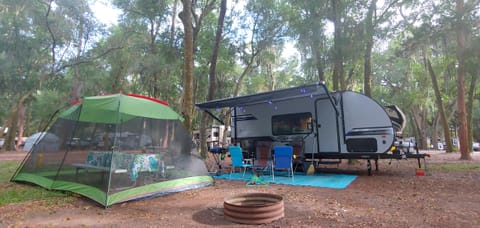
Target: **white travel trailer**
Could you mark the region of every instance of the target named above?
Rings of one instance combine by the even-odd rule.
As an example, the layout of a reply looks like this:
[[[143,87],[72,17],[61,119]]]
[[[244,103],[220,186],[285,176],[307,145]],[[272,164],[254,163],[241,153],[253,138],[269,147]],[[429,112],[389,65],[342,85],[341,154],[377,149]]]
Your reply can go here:
[[[214,125],[207,129],[207,142],[209,146],[210,147],[219,146],[225,144],[230,144],[230,140],[229,131],[230,127],[227,128],[227,131],[225,125]],[[225,137],[224,134],[227,133]]]
[[[276,144],[291,145],[297,148],[296,154],[300,157],[321,162],[322,159],[369,159],[396,158],[395,153],[390,153],[398,133],[404,128],[404,114],[395,106],[390,106],[386,109],[374,100],[362,94],[350,91],[335,92],[330,93],[324,84],[319,83],[244,96],[222,99],[196,104],[198,108],[206,111],[211,114],[210,110],[229,107],[232,111],[232,142],[248,145],[246,150],[258,150],[258,145],[269,145],[272,149]]]

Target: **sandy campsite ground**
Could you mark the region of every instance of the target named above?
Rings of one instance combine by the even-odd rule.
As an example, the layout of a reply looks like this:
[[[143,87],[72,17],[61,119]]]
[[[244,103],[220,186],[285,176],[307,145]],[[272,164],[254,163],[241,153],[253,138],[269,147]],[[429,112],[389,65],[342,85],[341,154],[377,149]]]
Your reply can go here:
[[[416,159],[402,160],[380,160],[379,171],[368,177],[365,160],[351,165],[343,162],[338,169],[331,165],[319,171],[355,174],[359,177],[345,189],[340,190],[336,189],[305,187],[298,187],[272,184],[260,187],[246,186],[246,182],[216,180],[215,185],[203,188],[150,199],[115,205],[105,210],[89,200],[82,197],[77,197],[70,201],[57,200],[60,203],[53,204],[46,201],[33,201],[0,206],[0,227],[213,227],[245,227],[246,225],[237,224],[227,221],[223,216],[223,202],[228,197],[249,192],[263,192],[281,195],[284,200],[285,217],[270,224],[260,225],[264,227],[480,227],[480,171],[446,171],[434,168],[436,164],[455,163],[471,163],[480,164],[480,152],[473,153],[473,161],[459,161],[460,154],[426,151],[432,155],[427,160],[427,176],[415,176],[415,170],[417,163]],[[25,153],[0,153],[0,161],[13,160],[21,160]]]

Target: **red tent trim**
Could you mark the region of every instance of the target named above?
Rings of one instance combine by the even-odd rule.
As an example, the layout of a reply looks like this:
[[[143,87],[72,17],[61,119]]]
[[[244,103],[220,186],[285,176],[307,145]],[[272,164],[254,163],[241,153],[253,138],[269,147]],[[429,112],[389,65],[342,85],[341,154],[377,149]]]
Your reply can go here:
[[[169,103],[165,101],[150,97],[137,94],[125,94],[128,96],[144,99],[148,100],[165,105],[165,106],[169,106]],[[71,102],[72,107],[74,105],[81,104],[82,102],[81,98]],[[96,95],[99,96],[108,96],[113,94],[99,94],[101,95]],[[121,91],[120,94],[122,93]]]
[[[165,101],[150,97],[137,94],[127,94],[127,96],[129,96],[139,98],[145,99],[155,102],[162,104],[166,106],[169,106],[169,103]]]
[[[82,103],[81,99],[77,99],[77,100],[71,102],[71,105],[74,106],[74,105],[81,104]]]

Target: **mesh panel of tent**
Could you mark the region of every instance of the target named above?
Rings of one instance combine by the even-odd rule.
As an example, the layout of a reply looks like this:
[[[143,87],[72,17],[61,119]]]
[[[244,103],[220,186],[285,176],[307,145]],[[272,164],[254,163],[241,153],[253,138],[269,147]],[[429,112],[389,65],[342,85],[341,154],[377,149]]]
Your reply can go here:
[[[182,124],[182,118],[166,105],[150,98],[130,95],[117,94],[116,95],[92,97],[83,99],[82,103],[73,106],[60,114],[52,126],[38,138],[24,161],[12,178],[12,181],[21,181],[34,183],[46,188],[74,192],[92,199],[106,207],[118,203],[206,186],[212,184],[213,180],[208,174],[205,164],[192,145],[192,138]]]

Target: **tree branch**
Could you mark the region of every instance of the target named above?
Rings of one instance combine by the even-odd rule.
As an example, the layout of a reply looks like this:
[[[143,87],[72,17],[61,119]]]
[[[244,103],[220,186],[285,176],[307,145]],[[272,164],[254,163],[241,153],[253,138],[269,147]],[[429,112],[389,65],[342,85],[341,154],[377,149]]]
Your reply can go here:
[[[91,61],[99,59],[116,50],[119,50],[125,48],[123,47],[113,47],[115,48],[111,48],[100,54],[96,56],[90,58],[80,59],[74,61],[63,65],[58,68],[57,69],[54,73],[56,73],[60,72],[65,69],[69,67],[77,66],[82,64],[91,62]]]

